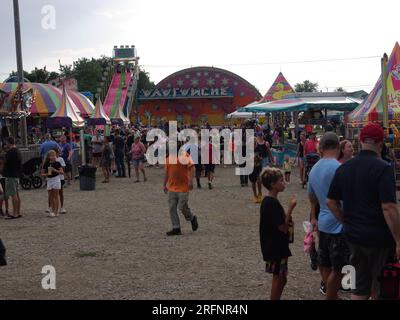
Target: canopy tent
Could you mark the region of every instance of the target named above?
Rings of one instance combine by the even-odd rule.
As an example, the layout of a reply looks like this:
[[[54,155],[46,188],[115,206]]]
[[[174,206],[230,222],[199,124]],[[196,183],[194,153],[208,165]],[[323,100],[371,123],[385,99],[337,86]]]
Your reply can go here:
[[[229,119],[250,119],[252,118],[265,116],[265,113],[261,113],[243,112],[235,111],[235,112],[228,114],[227,117]]]
[[[109,118],[105,113],[103,107],[100,97],[97,100],[96,104],[95,109],[92,115],[88,120],[87,118],[87,123],[90,125],[95,125],[93,126],[100,125],[107,125],[111,124],[111,120]]]
[[[46,123],[47,127],[52,127],[54,128],[59,127],[80,128],[84,126],[84,121],[82,117],[76,112],[76,107],[73,101],[69,96],[66,90],[63,86],[62,93],[61,104],[57,111],[50,117],[46,119]]]
[[[306,111],[310,109],[316,110],[317,109],[322,109],[342,111],[353,111],[362,101],[361,99],[340,93],[335,93],[325,94],[319,93],[309,97],[295,97],[289,97],[286,99],[263,103],[261,103],[239,109],[238,112],[262,112],[266,113],[271,112],[283,112]]]
[[[35,98],[30,109],[31,116],[35,116],[46,117],[52,115],[59,107],[61,103],[62,91],[56,87],[48,84],[36,83],[28,83],[23,84],[23,90],[33,89],[35,93]],[[83,117],[90,117],[94,109],[94,105],[87,97],[80,93],[72,90],[67,90],[68,94],[74,103],[75,111]],[[14,82],[9,82],[5,83],[0,83],[0,90],[7,92],[11,92],[16,90],[18,83]]]
[[[387,80],[388,107],[389,121],[393,124],[400,124],[400,47],[397,41],[388,61],[387,66]],[[348,116],[348,124],[355,127],[360,126],[370,122],[379,122],[383,121],[382,84],[382,76],[380,76],[375,86],[365,101]]]

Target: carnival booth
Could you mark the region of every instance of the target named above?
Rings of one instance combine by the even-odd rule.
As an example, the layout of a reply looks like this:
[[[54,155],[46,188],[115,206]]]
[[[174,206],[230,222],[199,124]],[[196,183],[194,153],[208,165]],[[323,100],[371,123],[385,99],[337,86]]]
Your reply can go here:
[[[365,124],[372,123],[376,123],[383,124],[384,120],[383,86],[383,85],[381,74],[375,86],[365,101],[348,116],[347,121],[348,138],[352,139],[356,136]],[[388,60],[386,67],[387,107],[389,125],[392,129],[397,142],[399,138],[397,129],[400,125],[400,47],[397,42]]]
[[[327,118],[328,110],[343,111],[352,111],[363,101],[351,93],[346,93],[336,92],[334,93],[298,93],[286,95],[285,99],[262,103],[246,107],[240,109],[239,112],[261,112],[278,113],[282,114],[287,113],[292,113],[294,122],[298,126],[299,123],[298,116],[301,111],[305,119],[308,124],[327,124]],[[296,144],[290,143],[285,143],[285,141],[281,141],[280,145],[276,146],[277,158],[282,159],[285,153],[291,157],[296,148]],[[296,133],[298,129],[296,128]]]
[[[396,169],[396,177],[398,189],[400,185],[400,168],[396,165],[400,159],[400,134],[399,130],[400,124],[400,45],[396,42],[395,46],[386,64],[385,56],[382,63],[382,73],[373,89],[366,100],[348,116],[347,123],[347,130],[349,139],[353,140],[354,144],[358,147],[358,136],[361,129],[368,123],[377,123],[384,126],[386,121],[387,138],[385,142],[390,151],[390,153],[394,159],[392,159]],[[388,115],[385,122],[385,112]],[[385,99],[385,90],[387,99]],[[383,83],[382,79],[385,79]]]

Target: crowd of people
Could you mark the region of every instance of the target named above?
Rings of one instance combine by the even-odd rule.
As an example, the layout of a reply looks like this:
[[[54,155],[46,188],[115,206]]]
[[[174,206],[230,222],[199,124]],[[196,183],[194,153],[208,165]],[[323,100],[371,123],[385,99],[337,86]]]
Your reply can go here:
[[[328,300],[337,300],[343,277],[342,268],[347,265],[354,266],[356,277],[351,297],[355,300],[376,299],[380,297],[379,279],[383,268],[387,263],[400,259],[400,218],[397,205],[395,176],[390,159],[384,157],[384,148],[385,131],[378,125],[372,124],[364,127],[360,134],[361,151],[354,157],[351,142],[344,140],[340,142],[338,136],[332,132],[325,133],[319,142],[315,142],[314,134],[310,134],[310,139],[306,142],[305,135],[301,133],[297,156],[301,157],[310,152],[319,154],[321,158],[310,171],[307,188],[310,205],[310,221],[317,235],[315,240],[318,244],[317,262],[324,287],[323,292]],[[297,202],[292,198],[286,214],[276,195],[285,190],[284,176],[281,170],[274,168],[267,168],[261,174],[261,182],[269,192],[262,202],[260,212],[260,241],[267,272],[273,274],[271,294],[271,299],[280,299],[287,280],[288,266],[288,258],[292,255],[289,248],[291,217]]]
[[[314,241],[317,247],[317,264],[321,277],[321,292],[330,300],[338,299],[343,277],[342,268],[347,265],[354,266],[357,276],[352,299],[375,299],[379,297],[378,277],[383,266],[391,259],[400,258],[400,220],[397,205],[393,158],[384,143],[385,131],[377,125],[366,125],[354,145],[351,141],[340,139],[335,132],[328,131],[319,139],[314,131],[299,133],[296,154],[293,160],[286,154],[283,164],[278,165],[271,152],[275,133],[267,126],[259,126],[246,122],[240,129],[255,128],[254,137],[242,136],[242,153],[246,153],[246,147],[249,143],[254,144],[254,158],[246,161],[254,161],[254,168],[251,174],[240,176],[240,187],[252,186],[253,201],[260,204],[260,244],[267,272],[272,274],[271,299],[280,299],[287,282],[288,262],[291,253],[289,245],[293,240],[293,215],[297,202],[295,197],[291,198],[286,212],[278,197],[290,182],[293,164],[298,163],[301,185],[307,185],[310,211],[310,222],[316,235]],[[167,233],[168,237],[182,235],[179,214],[179,210],[195,232],[199,227],[198,218],[189,206],[189,196],[196,178],[197,188],[202,188],[200,177],[207,177],[208,188],[212,190],[216,164],[220,162],[226,145],[222,141],[220,153],[216,149],[211,137],[208,141],[201,139],[200,128],[195,128],[200,136],[198,144],[191,144],[189,139],[185,142],[178,142],[179,153],[166,155],[163,189],[168,196],[168,206],[172,227]],[[123,128],[113,127],[108,135],[103,130],[85,131],[83,144],[87,161],[93,166],[100,168],[104,177],[103,183],[110,183],[111,177],[122,178],[130,177],[132,165],[135,173],[134,183],[147,181],[145,165],[146,161],[146,152],[150,145],[146,138],[148,128]],[[80,152],[79,136],[64,132],[57,138],[48,133],[40,145],[40,155],[42,159],[41,174],[46,181],[48,194],[48,216],[53,218],[67,213],[63,189],[72,182],[76,156]],[[21,202],[18,191],[18,180],[21,175],[21,156],[12,137],[7,137],[6,142],[6,154],[0,161],[1,184],[0,213],[7,219],[21,219]],[[316,155],[319,160],[311,168],[307,168],[309,155]],[[208,150],[208,161],[201,161],[203,148]],[[235,149],[234,141],[229,141],[230,148]],[[9,208],[8,199],[11,199],[12,212]],[[266,197],[262,193],[262,187],[266,189]]]

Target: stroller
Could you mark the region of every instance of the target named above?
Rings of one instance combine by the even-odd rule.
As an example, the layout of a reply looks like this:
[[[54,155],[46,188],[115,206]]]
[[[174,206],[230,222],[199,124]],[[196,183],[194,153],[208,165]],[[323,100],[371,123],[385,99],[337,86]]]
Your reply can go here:
[[[42,164],[42,159],[39,157],[35,157],[37,158],[33,158],[26,162],[22,165],[23,176],[20,178],[20,182],[21,186],[24,190],[28,190],[32,188],[39,189],[42,187],[43,183],[42,177],[40,175],[40,171]]]
[[[303,185],[303,189],[308,182],[310,172],[313,167],[320,159],[320,158],[319,154],[315,153],[311,153],[306,155],[305,172],[305,177]]]

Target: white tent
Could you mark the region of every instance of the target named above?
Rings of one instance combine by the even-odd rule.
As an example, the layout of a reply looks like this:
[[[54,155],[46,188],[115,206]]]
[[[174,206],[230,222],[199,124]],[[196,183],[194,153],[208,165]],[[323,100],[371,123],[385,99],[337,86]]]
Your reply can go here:
[[[265,113],[259,113],[247,112],[243,112],[235,111],[235,112],[228,114],[227,117],[229,119],[249,119],[256,118],[261,116],[265,116]]]

